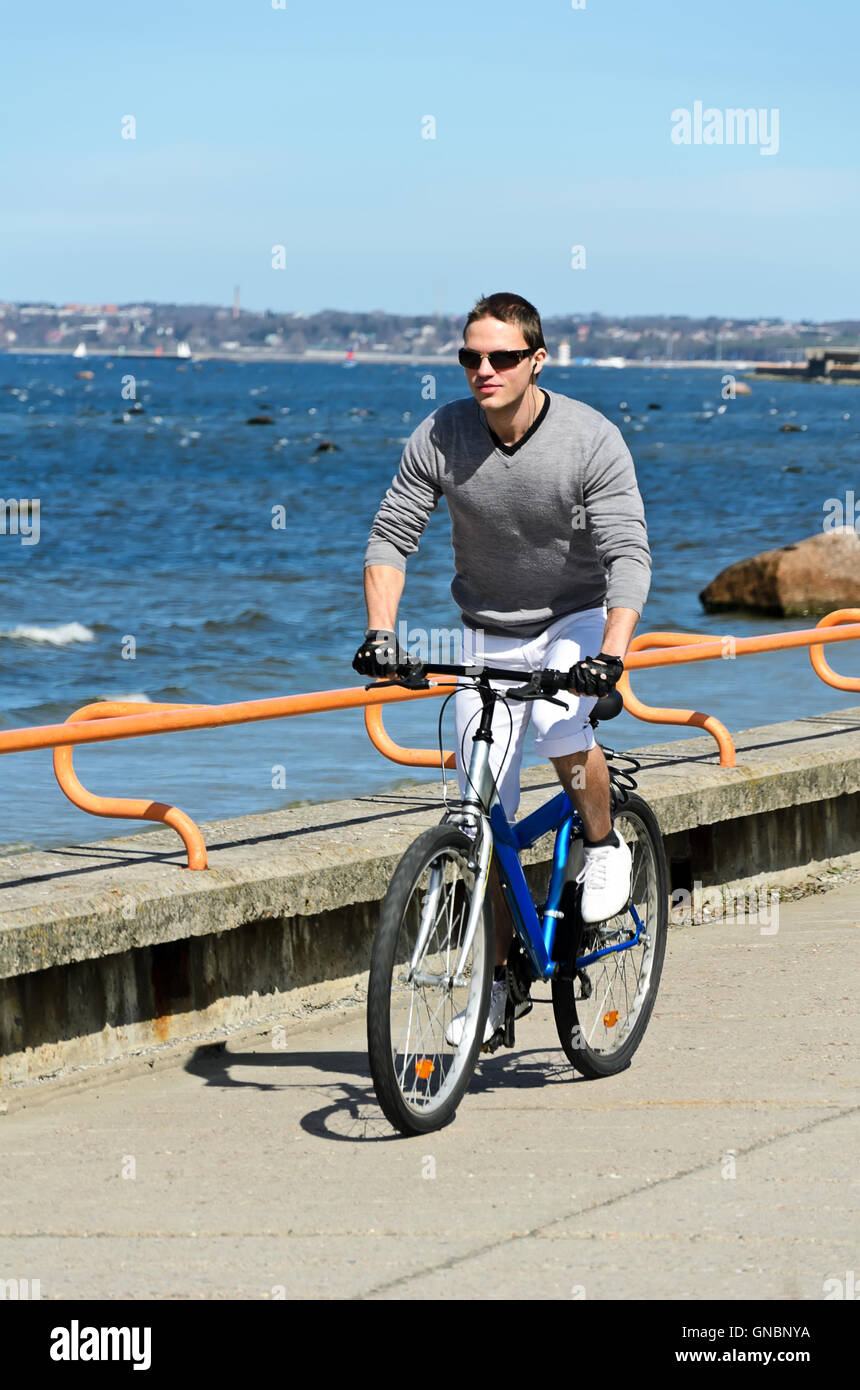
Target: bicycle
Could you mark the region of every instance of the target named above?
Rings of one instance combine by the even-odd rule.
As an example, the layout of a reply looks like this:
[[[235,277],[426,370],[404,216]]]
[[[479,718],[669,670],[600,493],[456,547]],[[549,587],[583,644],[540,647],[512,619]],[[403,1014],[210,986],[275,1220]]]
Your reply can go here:
[[[489,761],[495,701],[552,699],[565,688],[566,672],[535,671],[526,683],[500,693],[489,681],[522,681],[522,671],[433,664],[382,683],[429,689],[428,676],[473,676],[483,705],[469,765],[467,793],[457,807],[447,809],[440,823],[419,836],[398,864],[384,899],[371,956],[367,1012],[368,1058],[377,1099],[388,1121],[404,1134],[426,1134],[449,1123],[468,1087],[481,1052],[514,1045],[514,1013],[536,981],[550,981],[555,1022],[563,1051],[575,1070],[590,1080],[610,1076],[628,1067],[648,1025],[660,979],[668,930],[668,876],[660,828],[652,810],[635,789],[636,760],[606,748],[615,827],[628,843],[633,857],[630,902],[616,917],[594,925],[581,921],[576,870],[582,859],[583,823],[564,790],[513,826],[501,806]],[[504,1024],[484,1046],[495,955],[492,899],[486,888],[494,855],[502,891],[515,928],[506,971],[508,994]],[[546,901],[535,905],[518,854],[555,829],[556,837]],[[592,727],[621,713],[621,696],[615,692],[598,700],[591,717]],[[445,1035],[455,1016],[465,1014],[458,1044],[448,1044]],[[611,758],[631,766],[612,767]]]

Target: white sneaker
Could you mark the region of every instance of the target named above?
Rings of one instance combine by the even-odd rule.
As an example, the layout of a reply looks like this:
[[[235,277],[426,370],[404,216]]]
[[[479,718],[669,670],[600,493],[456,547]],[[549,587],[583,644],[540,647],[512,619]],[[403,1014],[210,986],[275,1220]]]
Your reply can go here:
[[[628,847],[615,830],[616,846],[584,847],[584,865],[575,882],[583,884],[581,911],[583,923],[594,923],[606,921],[622,911],[629,901],[631,891],[632,857]]]
[[[490,1003],[483,1039],[483,1045],[487,1044],[496,1032],[504,1026],[507,995],[506,981],[493,980]],[[449,1046],[458,1047],[462,1039],[465,1015],[464,1010],[452,1020],[446,1031],[445,1039]],[[530,1000],[525,1000],[515,1008],[515,1018],[520,1017],[531,1010],[532,1004]]]

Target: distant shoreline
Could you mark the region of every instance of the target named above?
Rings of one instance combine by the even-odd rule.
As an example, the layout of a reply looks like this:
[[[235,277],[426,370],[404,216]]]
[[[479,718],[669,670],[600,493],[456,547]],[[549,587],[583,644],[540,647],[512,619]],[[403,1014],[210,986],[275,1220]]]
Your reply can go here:
[[[186,365],[211,361],[218,362],[339,364],[347,360],[344,350],[319,350],[296,354],[274,352],[236,351],[225,352],[217,350],[195,353],[190,357],[179,357],[175,353],[167,354],[144,349],[126,353],[104,349],[90,349],[85,357],[75,358],[72,349],[50,347],[8,347],[1,350],[5,357],[26,357],[41,356],[66,358],[80,362],[83,366],[89,361],[163,361]],[[669,370],[696,368],[731,370],[750,372],[761,364],[745,359],[642,360],[626,358],[623,363],[595,361],[586,365],[548,361],[545,369],[577,371],[596,366],[609,371],[630,368]],[[391,365],[459,365],[457,356],[426,354],[362,353],[357,351],[350,360],[361,365],[373,363]]]

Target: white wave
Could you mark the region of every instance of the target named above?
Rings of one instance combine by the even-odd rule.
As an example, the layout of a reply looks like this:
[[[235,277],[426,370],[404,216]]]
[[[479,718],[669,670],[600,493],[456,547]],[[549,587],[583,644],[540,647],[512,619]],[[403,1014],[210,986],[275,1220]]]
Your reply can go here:
[[[10,630],[0,630],[0,636],[12,640],[28,640],[36,643],[62,646],[77,642],[89,642],[95,640],[95,635],[92,630],[77,622],[72,622],[50,627],[41,627],[33,625],[20,624]]]
[[[134,693],[102,694],[97,697],[98,701],[122,703],[152,703],[151,698],[147,694],[139,692]]]

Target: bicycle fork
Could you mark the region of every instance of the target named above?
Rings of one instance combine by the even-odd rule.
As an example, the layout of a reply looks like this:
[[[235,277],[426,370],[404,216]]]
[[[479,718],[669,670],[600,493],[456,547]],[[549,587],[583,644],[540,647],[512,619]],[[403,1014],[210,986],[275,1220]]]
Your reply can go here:
[[[473,854],[469,861],[469,868],[475,871],[475,885],[459,955],[449,982],[451,987],[463,986],[467,981],[463,971],[469,955],[483,907],[487,886],[493,846],[492,834],[482,824],[477,849],[477,860]],[[410,963],[409,980],[419,984],[430,983],[417,968],[437,919],[438,905],[443,883],[444,869],[438,866],[433,871],[423,906],[420,928]],[[437,983],[439,978],[434,975],[432,982]]]
[[[463,802],[461,812],[449,817],[451,823],[476,830],[475,841],[467,866],[475,873],[475,886],[459,956],[449,983],[450,987],[465,985],[466,979],[463,973],[482,913],[493,849],[493,836],[485,806],[490,806],[497,795],[490,763],[489,747],[492,741],[491,725],[493,703],[488,691],[482,691],[483,708],[479,727],[473,739],[473,750],[468,774],[470,790]],[[410,977],[421,983],[417,967],[436,917],[436,906],[442,886],[443,870],[434,870],[424,907],[417,943],[410,964]]]

